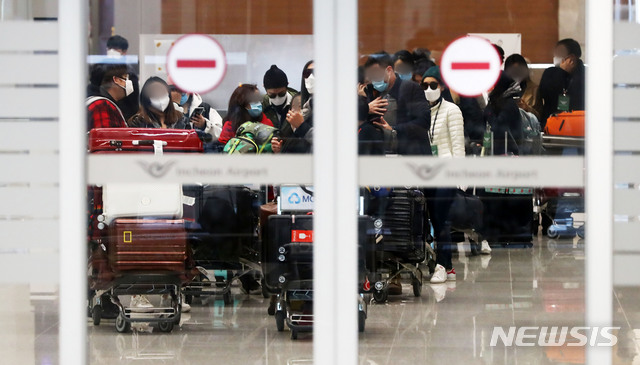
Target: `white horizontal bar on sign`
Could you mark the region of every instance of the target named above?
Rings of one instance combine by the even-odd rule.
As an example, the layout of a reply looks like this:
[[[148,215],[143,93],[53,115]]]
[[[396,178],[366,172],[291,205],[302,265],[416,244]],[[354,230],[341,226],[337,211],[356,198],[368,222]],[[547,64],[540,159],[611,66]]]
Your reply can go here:
[[[47,122],[33,121],[0,121],[0,150],[3,151],[47,150],[49,151],[58,150],[58,122],[54,121]]]
[[[26,219],[22,220],[0,220],[0,232],[2,232],[2,240],[0,240],[0,250],[15,248],[22,248],[26,249],[39,248],[57,248],[59,240],[58,235],[59,231],[57,219]]]
[[[629,222],[614,222],[614,237],[613,246],[615,251],[638,252],[640,255],[640,240],[637,239],[640,237],[640,223],[633,221]]]
[[[622,184],[631,183],[640,183],[640,156],[636,155],[615,155],[614,158],[613,170],[614,172],[614,184],[624,183]]]
[[[614,253],[613,260],[613,282],[614,286],[640,286],[640,275],[638,275],[638,268],[640,264],[640,253],[637,254],[633,253]]]
[[[625,50],[636,49],[640,48],[640,24],[624,22],[625,23],[617,22],[614,25],[614,50]]]
[[[59,46],[58,33],[58,22],[8,21],[0,21],[0,34],[3,34],[0,38],[0,51],[57,51]]]
[[[262,155],[258,156],[209,154],[166,154],[162,156],[156,156],[148,154],[95,154],[88,157],[88,183],[92,184],[145,182],[150,183],[191,183],[195,182],[213,184],[281,184],[285,183],[300,184],[309,184],[313,182],[312,169],[312,155]]]
[[[640,103],[638,102],[640,99],[640,88],[614,88],[613,98],[614,104],[614,117],[623,118],[628,118],[630,117],[635,118],[640,117]]]
[[[15,283],[55,283],[59,282],[59,253],[55,250],[41,250],[41,252],[33,253],[34,252],[20,253],[0,253],[0,265],[3,275],[0,275],[0,284]]]
[[[430,187],[463,185],[476,186],[533,187],[538,186],[561,187],[579,187],[584,185],[584,157],[519,157],[515,158],[501,157],[493,157],[446,159],[434,157],[360,157],[359,162],[360,186],[417,186]]]
[[[57,154],[0,154],[0,184],[13,183],[57,183],[59,180],[59,171],[58,173],[59,160]]]
[[[619,55],[614,58],[613,79],[614,84],[640,84],[640,54],[633,54],[631,55]]]
[[[59,116],[59,91],[57,87],[46,87],[42,88],[24,87],[18,87],[16,88],[0,88],[0,100],[4,101],[0,110],[0,118],[55,118]]]
[[[640,122],[614,122],[614,151],[640,151]]]
[[[57,84],[59,78],[58,59],[58,55],[54,54],[4,54],[2,57],[3,66],[0,70],[0,79],[3,84]]]
[[[3,204],[0,204],[0,216],[24,216],[41,218],[44,217],[53,217],[58,215],[59,201],[59,191],[58,187],[53,185],[49,187],[0,187],[0,200]]]

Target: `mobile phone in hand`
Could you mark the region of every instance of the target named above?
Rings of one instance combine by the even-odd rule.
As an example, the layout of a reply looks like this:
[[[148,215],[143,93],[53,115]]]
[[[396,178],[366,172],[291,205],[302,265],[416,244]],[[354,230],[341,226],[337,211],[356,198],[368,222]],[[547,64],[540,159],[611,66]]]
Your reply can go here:
[[[197,115],[202,115],[204,111],[204,107],[200,106],[201,107],[196,107],[193,112],[191,117],[193,117]]]

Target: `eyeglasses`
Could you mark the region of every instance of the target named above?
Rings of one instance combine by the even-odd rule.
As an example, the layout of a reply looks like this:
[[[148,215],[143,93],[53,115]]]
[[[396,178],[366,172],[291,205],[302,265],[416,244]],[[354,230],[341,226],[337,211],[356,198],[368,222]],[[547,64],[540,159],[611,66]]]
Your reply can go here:
[[[268,94],[269,98],[273,99],[277,97],[284,97],[286,95],[287,91],[285,91],[287,90],[283,91],[277,94]]]
[[[432,82],[428,83],[422,83],[421,85],[423,90],[427,90],[429,88],[433,89],[431,90],[435,90],[439,87],[439,83],[437,82]]]
[[[314,70],[312,69],[307,69],[303,71],[303,78],[305,79],[311,76],[314,72]]]

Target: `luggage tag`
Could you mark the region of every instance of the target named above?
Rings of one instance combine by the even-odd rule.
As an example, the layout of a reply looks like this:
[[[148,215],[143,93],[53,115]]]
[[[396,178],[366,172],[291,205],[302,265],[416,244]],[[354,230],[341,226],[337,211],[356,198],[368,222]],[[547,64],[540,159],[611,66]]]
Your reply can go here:
[[[438,156],[438,146],[436,145],[431,145],[431,151],[433,156]]]
[[[566,112],[570,111],[570,98],[567,94],[563,94],[558,96],[558,104],[557,109],[560,111]]]
[[[491,133],[492,132],[488,131],[484,133],[483,138],[483,146],[487,152],[491,150]]]

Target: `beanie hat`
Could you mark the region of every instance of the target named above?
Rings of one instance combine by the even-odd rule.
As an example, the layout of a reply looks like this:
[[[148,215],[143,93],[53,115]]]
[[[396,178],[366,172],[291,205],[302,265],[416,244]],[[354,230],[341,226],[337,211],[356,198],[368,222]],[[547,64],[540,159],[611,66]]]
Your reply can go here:
[[[284,87],[288,87],[288,80],[286,74],[280,69],[276,65],[272,65],[270,69],[266,72],[264,76],[263,83],[265,89],[271,89]]]
[[[439,83],[442,83],[442,79],[439,66],[432,66],[424,73],[423,78],[431,77],[436,79]]]

